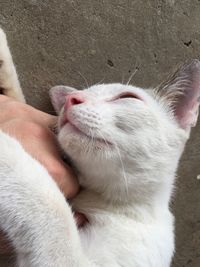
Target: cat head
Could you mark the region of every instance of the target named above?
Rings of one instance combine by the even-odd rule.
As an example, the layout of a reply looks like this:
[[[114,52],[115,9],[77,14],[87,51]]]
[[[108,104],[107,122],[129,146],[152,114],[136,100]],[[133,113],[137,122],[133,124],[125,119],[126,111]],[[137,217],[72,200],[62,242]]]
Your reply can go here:
[[[197,122],[200,97],[200,62],[195,59],[183,66],[166,82],[155,89],[149,89],[145,90],[134,86],[121,84],[108,84],[94,85],[87,89],[80,91],[70,87],[62,86],[57,86],[51,89],[50,94],[54,107],[59,115],[58,125],[59,129],[58,138],[61,146],[74,162],[80,174],[80,182],[82,186],[100,193],[106,198],[113,201],[149,201],[160,195],[164,201],[169,198],[176,168],[191,129]]]

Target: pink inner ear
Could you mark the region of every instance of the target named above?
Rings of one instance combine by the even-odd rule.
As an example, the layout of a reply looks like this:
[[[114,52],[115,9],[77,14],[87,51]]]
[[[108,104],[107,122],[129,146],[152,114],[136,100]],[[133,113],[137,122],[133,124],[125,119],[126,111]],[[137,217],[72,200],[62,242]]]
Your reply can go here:
[[[191,87],[186,88],[183,96],[181,96],[176,107],[175,114],[179,123],[182,128],[187,129],[196,125],[198,117],[199,111],[200,97],[200,73],[197,72],[199,75],[194,75],[195,81],[192,82]]]
[[[183,103],[183,107],[182,108],[177,110],[176,113],[176,117],[178,118],[180,126],[185,129],[189,128],[190,127],[194,127],[196,125],[198,117],[199,109],[199,103],[194,101],[193,102],[192,104],[191,102],[189,107],[188,105]]]

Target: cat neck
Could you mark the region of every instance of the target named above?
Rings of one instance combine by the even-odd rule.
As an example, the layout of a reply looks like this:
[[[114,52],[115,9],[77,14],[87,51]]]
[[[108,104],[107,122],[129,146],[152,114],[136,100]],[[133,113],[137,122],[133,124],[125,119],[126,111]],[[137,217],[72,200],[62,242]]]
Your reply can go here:
[[[164,218],[168,216],[169,214],[168,204],[164,208],[160,205],[156,205],[159,203],[136,203],[133,201],[129,203],[122,203],[110,201],[104,198],[102,194],[89,190],[85,189],[80,192],[77,197],[73,199],[72,203],[71,203],[74,210],[81,213],[85,215],[89,222],[96,222],[101,224],[109,220],[113,220],[113,217],[121,218],[125,217],[138,222],[145,222],[148,218],[148,222],[151,223],[151,221],[157,220],[159,217]]]
[[[135,206],[133,205],[142,206],[144,205],[149,206],[168,206],[171,195],[173,189],[173,185],[177,163],[174,160],[174,163],[170,165],[166,164],[159,168],[149,168],[143,164],[143,166],[139,168],[135,167],[133,172],[133,167],[130,168],[126,166],[125,171],[118,165],[112,166],[104,164],[103,166],[94,164],[87,168],[83,165],[82,174],[79,178],[79,182],[87,191],[92,192],[100,198],[102,203],[105,202],[107,206],[109,204],[115,206]]]

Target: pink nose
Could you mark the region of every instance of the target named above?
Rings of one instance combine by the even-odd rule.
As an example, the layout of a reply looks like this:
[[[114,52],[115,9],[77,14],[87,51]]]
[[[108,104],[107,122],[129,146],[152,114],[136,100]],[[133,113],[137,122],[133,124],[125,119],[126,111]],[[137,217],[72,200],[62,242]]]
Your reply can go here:
[[[66,97],[66,101],[64,105],[64,109],[67,110],[72,106],[80,104],[85,102],[85,101],[84,97],[80,94],[78,93],[74,93],[76,94],[71,94],[67,96]]]

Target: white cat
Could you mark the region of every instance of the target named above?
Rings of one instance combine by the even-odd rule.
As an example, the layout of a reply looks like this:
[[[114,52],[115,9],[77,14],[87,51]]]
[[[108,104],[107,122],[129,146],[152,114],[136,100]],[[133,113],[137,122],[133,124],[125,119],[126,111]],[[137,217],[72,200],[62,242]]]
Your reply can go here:
[[[200,94],[200,62],[195,59],[181,68],[165,84],[154,90],[145,90],[133,86],[120,84],[110,84],[96,85],[80,92],[70,87],[60,86],[54,87],[50,92],[53,104],[59,115],[59,130],[58,139],[61,146],[72,160],[78,171],[78,177],[83,189],[70,205],[76,210],[86,215],[88,222],[82,229],[77,229],[71,208],[53,180],[42,165],[25,152],[19,142],[0,131],[0,228],[6,232],[16,250],[18,266],[35,267],[62,267],[66,266],[73,267],[169,267],[174,251],[174,220],[169,208],[170,197],[172,192],[176,169],[185,144],[190,134],[191,126],[195,125],[197,120]],[[0,57],[2,64],[0,75],[4,64],[10,64],[10,69],[14,69],[12,61],[8,61],[1,47],[8,51],[5,38],[1,31],[0,42]],[[12,90],[22,99],[21,90],[13,84]],[[0,81],[2,88],[6,90],[6,82]],[[13,79],[8,75],[5,80]]]

